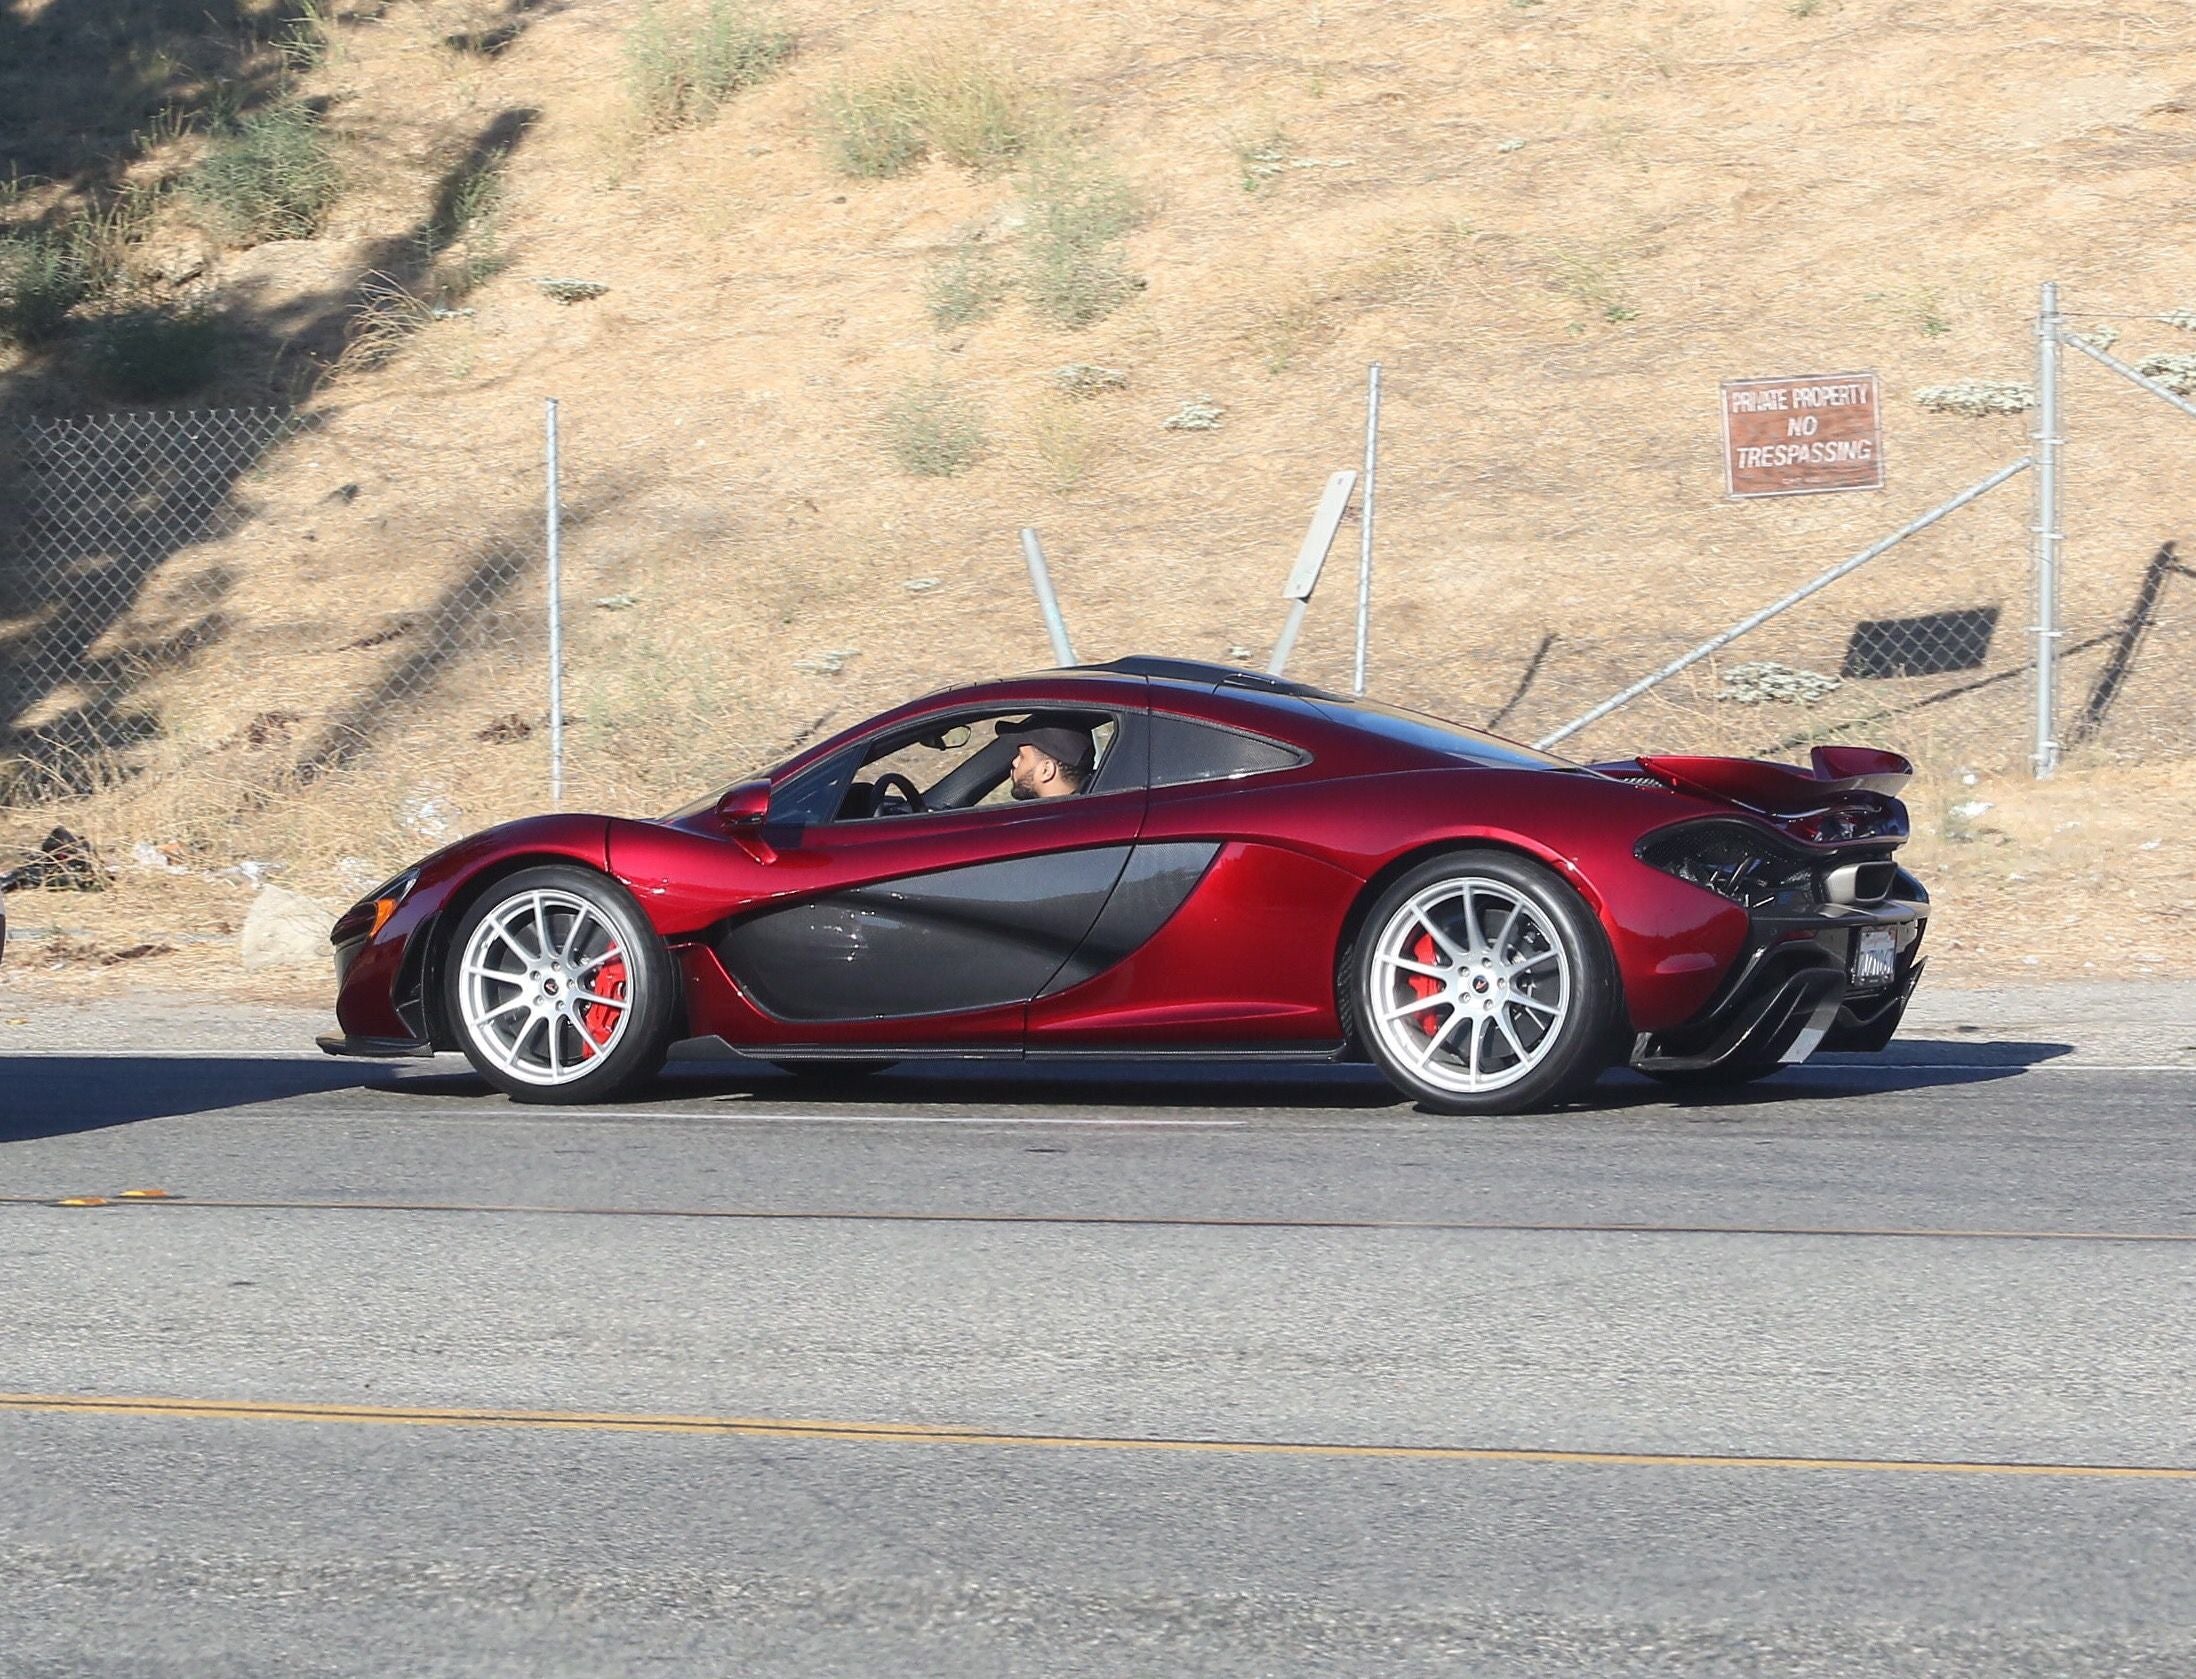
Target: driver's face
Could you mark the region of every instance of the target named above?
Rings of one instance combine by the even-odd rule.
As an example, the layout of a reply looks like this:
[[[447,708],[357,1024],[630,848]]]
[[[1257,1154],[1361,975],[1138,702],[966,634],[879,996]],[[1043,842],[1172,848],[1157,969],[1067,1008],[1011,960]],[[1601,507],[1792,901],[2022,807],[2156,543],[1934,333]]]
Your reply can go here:
[[[1025,741],[1018,746],[1010,765],[1011,795],[1015,800],[1024,801],[1054,796],[1067,790],[1059,775],[1057,762]]]

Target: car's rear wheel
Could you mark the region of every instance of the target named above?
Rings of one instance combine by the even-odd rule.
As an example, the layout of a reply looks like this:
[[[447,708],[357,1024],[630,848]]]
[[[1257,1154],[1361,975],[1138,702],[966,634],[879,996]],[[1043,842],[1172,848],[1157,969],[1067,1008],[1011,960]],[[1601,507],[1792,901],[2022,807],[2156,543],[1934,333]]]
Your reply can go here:
[[[595,871],[569,864],[529,868],[494,884],[458,921],[444,966],[445,1010],[466,1056],[485,1079],[518,1100],[547,1103],[582,1103],[614,1097],[653,1076],[663,1063],[675,1010],[676,971],[666,948],[622,886]]]
[[[1621,993],[1618,972],[1598,923],[1573,889],[1547,870],[1504,851],[1459,851],[1430,859],[1407,872],[1383,893],[1364,922],[1351,965],[1351,1013],[1366,1048],[1397,1089],[1431,1109],[1462,1114],[1512,1113],[1553,1102],[1588,1086],[1607,1064]]]

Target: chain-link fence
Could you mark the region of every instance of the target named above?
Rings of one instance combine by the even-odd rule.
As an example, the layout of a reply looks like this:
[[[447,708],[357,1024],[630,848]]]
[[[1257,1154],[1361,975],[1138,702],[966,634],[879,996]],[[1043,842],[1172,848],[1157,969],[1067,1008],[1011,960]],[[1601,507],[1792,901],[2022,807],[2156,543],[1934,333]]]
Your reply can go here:
[[[543,802],[543,600],[538,586],[541,521],[538,456],[520,455],[506,471],[478,471],[462,512],[414,493],[437,441],[265,409],[117,415],[27,424],[5,464],[11,521],[0,541],[0,800],[31,830],[40,811],[89,809],[107,836],[127,836],[143,865],[183,870],[232,861],[244,850],[314,858],[343,877],[361,876],[427,841]]]
[[[0,440],[0,845],[35,839],[57,812],[149,866],[194,869],[274,858],[332,890],[461,832],[551,804],[546,498],[540,409],[511,402],[453,437],[426,404],[306,417],[268,409],[38,421]],[[1809,497],[1810,507],[1663,510],[1659,558],[1616,564],[1581,554],[1563,530],[1457,567],[1411,549],[1412,458],[1384,480],[1372,691],[1593,760],[1647,749],[1793,754],[1820,740],[1893,746],[1941,770],[2026,771],[2037,743],[2037,652],[2050,628],[2058,680],[2048,736],[2082,759],[2185,757],[2196,703],[2196,573],[2176,534],[2192,419],[2069,351],[2056,620],[2039,620],[2034,553],[2043,423],[2033,387],[1980,386],[1947,399],[2018,416],[1919,453],[1884,498]],[[1044,639],[1006,516],[991,554],[942,554],[929,527],[818,499],[783,463],[739,461],[736,413],[653,417],[647,452],[585,411],[565,425],[562,458],[565,802],[570,809],[659,810],[940,677],[1041,663]],[[1081,653],[1220,651],[1180,645],[1149,604],[1117,591],[1110,621],[1083,615],[1090,564],[1069,545],[1060,586]],[[2190,323],[2130,310],[2127,343],[2071,316],[2062,329],[2173,395],[2196,387],[2196,361],[2171,359]],[[1346,687],[1330,599],[1292,672]],[[1901,541],[1811,588],[1870,535],[1934,509]],[[1762,620],[1649,686],[1639,684],[1752,614]],[[1227,649],[1247,666],[1265,663],[1264,645]],[[777,564],[780,542],[802,544],[800,566]]]
[[[2050,286],[2035,328],[2040,349],[2035,383],[1968,381],[1916,393],[1925,404],[1955,415],[2023,414],[2031,453],[2008,462],[1904,528],[1703,641],[1676,629],[1549,646],[1499,722],[1583,757],[1631,752],[1644,739],[1663,749],[1783,755],[1814,743],[1853,739],[1888,745],[1940,766],[2048,774],[2066,753],[2130,762],[2196,751],[2196,577],[2177,533],[2194,509],[2182,493],[2196,421],[2196,355],[2185,350],[2196,312],[2132,309],[2065,317]],[[2094,361],[2182,412],[2180,416],[2104,377],[2066,385],[2066,359]],[[1576,706],[1588,664],[1626,681],[1593,706]],[[2137,346],[2132,365],[2111,353],[2124,334]],[[1724,612],[1742,602],[1709,595],[1700,604]],[[1921,533],[1947,518],[1959,528]]]

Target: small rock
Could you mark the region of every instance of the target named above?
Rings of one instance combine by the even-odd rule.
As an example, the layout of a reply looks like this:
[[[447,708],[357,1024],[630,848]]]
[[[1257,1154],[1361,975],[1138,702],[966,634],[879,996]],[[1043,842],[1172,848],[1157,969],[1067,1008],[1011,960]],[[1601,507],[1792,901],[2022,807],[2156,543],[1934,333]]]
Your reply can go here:
[[[358,857],[345,855],[335,862],[335,872],[344,885],[355,892],[363,892],[381,883],[388,871]]]
[[[268,862],[252,859],[246,859],[225,868],[210,872],[206,877],[249,886],[256,890],[264,885],[272,875],[286,871],[286,865],[278,862]]]
[[[328,936],[336,914],[304,896],[270,884],[262,886],[245,918],[239,937],[242,965],[249,970],[322,965],[330,960]]]
[[[441,839],[450,834],[461,818],[461,812],[449,798],[438,794],[413,794],[401,802],[398,819],[402,825],[417,836],[431,841]]]
[[[1747,704],[1784,703],[1810,705],[1818,702],[1842,685],[1839,678],[1771,661],[1757,661],[1736,666],[1721,674],[1720,699]]]
[[[1124,389],[1128,383],[1128,375],[1123,371],[1094,364],[1077,362],[1065,365],[1055,370],[1053,377],[1060,389],[1071,397],[1089,397],[1105,391]]]
[[[598,298],[610,289],[606,283],[584,279],[565,277],[535,278],[533,283],[546,294],[562,304],[573,304]]]
[[[180,859],[180,848],[170,844],[156,844],[145,841],[133,842],[131,850],[132,866],[144,872],[175,874],[185,874],[190,871]]]
[[[162,285],[172,287],[180,286],[198,278],[204,273],[208,258],[206,250],[194,242],[180,241],[151,249],[140,258],[140,265],[147,276]]]
[[[2162,353],[2149,356],[2137,364],[2136,371],[2174,394],[2186,397],[2196,395],[2196,356],[2173,353]]]
[[[1163,422],[1163,428],[1172,431],[1209,431],[1218,429],[1225,410],[1209,398],[1201,396],[1184,403],[1176,413]]]
[[[1970,379],[1918,389],[1913,395],[1917,404],[1932,411],[1974,417],[1996,414],[2013,414],[2033,409],[2037,403],[2036,389],[2027,383]]]

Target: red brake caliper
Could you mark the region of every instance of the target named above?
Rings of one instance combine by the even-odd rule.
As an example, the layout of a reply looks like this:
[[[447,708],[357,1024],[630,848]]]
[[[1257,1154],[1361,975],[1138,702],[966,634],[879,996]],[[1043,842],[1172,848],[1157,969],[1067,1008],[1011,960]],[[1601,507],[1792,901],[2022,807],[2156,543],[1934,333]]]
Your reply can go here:
[[[583,1031],[583,1055],[591,1059],[609,1039],[622,1011],[605,1003],[588,1003],[582,1011]],[[596,970],[587,988],[599,996],[622,1001],[626,996],[627,970],[623,957],[613,957]]]
[[[1428,975],[1413,973],[1405,975],[1406,985],[1418,998],[1436,997],[1443,989],[1442,982]],[[1431,934],[1422,932],[1410,949],[1413,960],[1430,966],[1437,965],[1437,948]],[[1430,1037],[1438,1028],[1442,1017],[1437,1011],[1429,1010],[1412,1017],[1415,1025]]]

